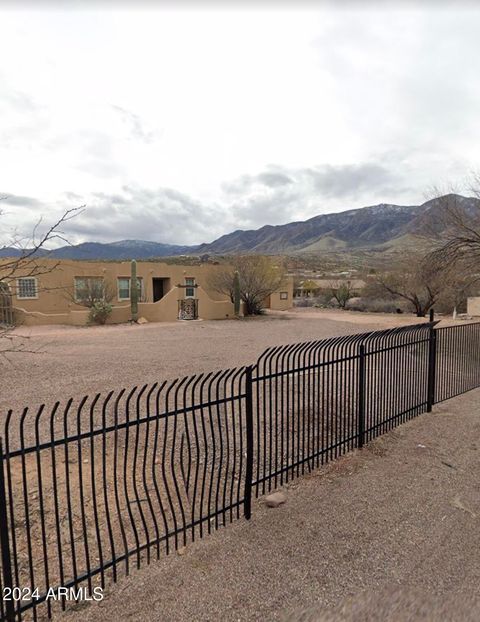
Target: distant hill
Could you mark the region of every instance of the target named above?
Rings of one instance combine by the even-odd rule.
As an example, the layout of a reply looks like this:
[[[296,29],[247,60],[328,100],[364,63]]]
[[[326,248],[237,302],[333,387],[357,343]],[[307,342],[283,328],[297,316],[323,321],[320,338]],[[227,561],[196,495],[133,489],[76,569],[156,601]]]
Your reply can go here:
[[[40,251],[39,255],[47,256],[53,258],[87,260],[115,260],[146,259],[154,257],[163,257],[187,254],[193,254],[197,247],[191,246],[172,245],[148,241],[132,240],[123,240],[118,242],[108,243],[87,242],[76,245],[70,245],[62,247],[49,251]],[[4,248],[0,250],[0,257],[15,257],[20,255],[21,251],[15,248]]]
[[[405,229],[421,209],[417,206],[405,207],[389,205],[378,205],[332,214],[323,214],[307,220],[274,226],[267,225],[257,230],[245,231],[239,230],[221,237],[210,244],[200,246],[200,252],[222,253],[241,252],[272,253],[280,253],[304,250],[324,250],[328,248],[370,246],[380,244],[403,233]]]
[[[348,249],[371,248],[388,245],[405,236],[411,236],[429,228],[438,229],[437,216],[441,199],[435,199],[416,206],[405,206],[382,204],[331,214],[323,214],[310,219],[276,226],[267,225],[257,230],[237,231],[223,236],[211,243],[200,245],[196,252],[225,254],[250,252],[270,254]],[[474,209],[480,210],[480,199],[455,196],[457,203],[468,212]]]
[[[139,240],[124,240],[107,244],[91,242],[59,248],[48,253],[50,257],[87,260],[100,259],[114,260],[141,259],[183,255],[256,253],[271,254],[312,253],[316,252],[367,249],[382,251],[391,248],[400,248],[406,242],[411,243],[420,232],[429,230],[440,232],[442,225],[437,213],[443,198],[428,201],[420,205],[403,206],[388,204],[382,204],[330,214],[322,214],[304,221],[298,221],[276,226],[267,225],[255,230],[238,230],[222,236],[210,243],[195,246],[175,245]],[[480,212],[480,200],[456,195],[447,195],[467,212]],[[19,250],[0,248],[0,257],[18,256]]]
[[[5,257],[16,257],[21,255],[21,253],[18,249],[11,247],[2,247],[4,248],[0,248],[0,258]]]
[[[175,245],[147,241],[133,240],[124,240],[106,244],[92,242],[88,242],[74,246],[67,246],[57,249],[50,254],[57,258],[82,259],[141,259],[179,255],[192,253],[196,247]]]

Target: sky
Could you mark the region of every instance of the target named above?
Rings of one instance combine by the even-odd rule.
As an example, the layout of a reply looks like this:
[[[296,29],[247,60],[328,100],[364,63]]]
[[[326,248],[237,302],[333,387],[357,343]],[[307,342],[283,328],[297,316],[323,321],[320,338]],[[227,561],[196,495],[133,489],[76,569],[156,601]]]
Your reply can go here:
[[[307,219],[315,215],[383,203],[408,205],[424,203],[432,187],[453,186],[461,189],[480,161],[480,3],[456,2],[292,2],[255,4],[213,3],[127,3],[77,2],[27,3],[20,1],[0,7],[0,198],[0,242],[5,244],[12,235],[28,238],[40,218],[40,231],[70,208],[86,205],[84,211],[63,226],[69,243],[139,239],[175,244],[205,243],[232,231]]]

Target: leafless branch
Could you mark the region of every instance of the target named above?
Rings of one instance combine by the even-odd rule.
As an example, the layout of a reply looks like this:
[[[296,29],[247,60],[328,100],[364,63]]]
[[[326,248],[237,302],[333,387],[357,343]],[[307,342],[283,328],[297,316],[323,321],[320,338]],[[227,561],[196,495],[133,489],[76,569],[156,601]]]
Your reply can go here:
[[[60,239],[65,242],[64,234],[59,229],[62,225],[83,212],[86,206],[80,206],[82,207],[67,209],[60,218],[43,233],[38,237],[36,233],[39,223],[38,221],[36,225],[32,236],[27,243],[22,242],[18,239],[14,239],[9,246],[20,250],[20,255],[6,260],[1,264],[2,272],[2,281],[8,282],[14,279],[21,271],[21,276],[37,276],[50,272],[56,268],[58,264],[46,266],[36,262],[39,257],[39,251],[44,250],[45,245],[54,240]],[[43,258],[48,258],[48,252],[44,253]]]
[[[47,263],[37,260],[48,258],[49,253],[44,247],[54,240],[67,241],[61,227],[66,223],[84,211],[85,206],[72,208],[65,211],[60,218],[40,234],[39,229],[42,222],[41,217],[37,222],[33,230],[31,238],[27,240],[14,235],[9,244],[2,248],[13,248],[20,252],[16,256],[0,260],[0,283],[3,287],[3,294],[10,292],[10,283],[19,277],[34,277],[52,272],[58,267],[58,263]],[[39,352],[36,350],[27,348],[23,337],[19,338],[11,330],[11,326],[0,325],[0,355],[4,356],[9,353],[16,352]],[[0,321],[5,323],[5,318],[2,314]],[[11,314],[11,308],[3,313]],[[8,198],[4,195],[0,200]]]

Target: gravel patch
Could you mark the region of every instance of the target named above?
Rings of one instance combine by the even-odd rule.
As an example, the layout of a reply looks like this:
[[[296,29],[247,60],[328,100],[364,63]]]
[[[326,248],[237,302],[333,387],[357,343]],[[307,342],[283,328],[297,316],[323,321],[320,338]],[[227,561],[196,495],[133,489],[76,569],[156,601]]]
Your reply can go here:
[[[357,621],[480,620],[480,528],[480,488],[478,477],[480,466],[480,389],[436,406],[432,413],[421,415],[358,451],[348,455],[283,489],[288,499],[277,508],[267,508],[264,497],[254,502],[251,522],[241,520],[167,558],[155,562],[110,587],[103,602],[83,605],[65,617],[72,622],[143,620],[155,622],[284,620],[293,621]]]
[[[65,401],[70,397],[79,398],[86,394],[105,393],[113,389],[127,388],[197,373],[252,364],[267,347],[373,330],[418,321],[413,316],[375,315],[335,312],[323,313],[318,310],[299,310],[288,312],[278,312],[260,317],[241,320],[207,321],[83,327],[53,326],[25,327],[15,330],[19,340],[24,339],[27,348],[38,353],[14,353],[7,362],[0,357],[2,379],[0,397],[0,413],[4,414],[8,408],[19,410],[27,406],[35,409],[44,402],[50,405],[57,399]]]

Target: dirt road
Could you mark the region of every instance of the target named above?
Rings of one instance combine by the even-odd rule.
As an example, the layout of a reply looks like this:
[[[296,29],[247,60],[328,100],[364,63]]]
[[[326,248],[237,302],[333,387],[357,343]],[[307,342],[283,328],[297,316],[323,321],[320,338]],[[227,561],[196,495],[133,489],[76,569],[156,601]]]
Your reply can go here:
[[[0,414],[9,409],[20,410],[27,406],[35,409],[44,402],[51,406],[56,399],[66,401],[69,397],[80,398],[84,395],[139,385],[201,372],[212,371],[253,363],[267,347],[360,332],[415,322],[417,318],[391,315],[373,315],[334,312],[333,319],[317,310],[297,310],[236,321],[208,321],[84,327],[48,326],[17,329],[15,334],[25,343],[25,347],[38,353],[17,353],[10,356],[10,364],[0,357]]]

